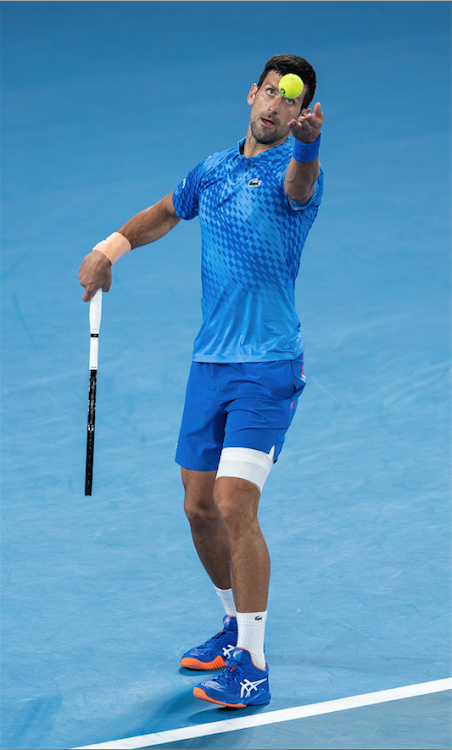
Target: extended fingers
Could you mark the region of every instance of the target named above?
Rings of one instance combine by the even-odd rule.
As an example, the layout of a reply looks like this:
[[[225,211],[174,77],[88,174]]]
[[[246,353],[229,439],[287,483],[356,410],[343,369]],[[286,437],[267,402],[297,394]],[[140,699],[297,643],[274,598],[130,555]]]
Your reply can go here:
[[[314,115],[317,117],[321,117],[323,120],[323,111],[322,111],[320,103],[319,102],[314,105]]]
[[[323,114],[320,103],[315,103],[313,113],[309,110],[303,110],[301,115],[296,119],[291,120],[288,124],[288,126],[294,137],[302,141],[306,139],[311,140],[315,140],[319,135],[323,122]]]
[[[316,103],[312,112],[311,109],[303,110],[300,116],[297,121],[300,123],[308,122],[314,124],[312,125],[317,126],[323,122],[323,114],[320,103]]]
[[[322,125],[324,117],[321,107],[320,103],[316,103],[313,112],[306,117],[306,118],[314,128],[320,129]]]

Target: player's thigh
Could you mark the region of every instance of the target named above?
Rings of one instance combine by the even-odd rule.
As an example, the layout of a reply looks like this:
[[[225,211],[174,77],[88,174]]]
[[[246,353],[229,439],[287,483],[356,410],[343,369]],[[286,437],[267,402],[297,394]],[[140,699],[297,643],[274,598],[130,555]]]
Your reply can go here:
[[[296,409],[298,398],[304,387],[304,377],[301,381],[302,359],[293,362],[289,361],[249,364],[246,369],[246,392],[239,393],[238,397],[231,401],[227,408],[228,415],[225,427],[225,437],[218,470],[217,478],[225,477],[238,478],[252,483],[261,491],[273,465],[277,460]]]

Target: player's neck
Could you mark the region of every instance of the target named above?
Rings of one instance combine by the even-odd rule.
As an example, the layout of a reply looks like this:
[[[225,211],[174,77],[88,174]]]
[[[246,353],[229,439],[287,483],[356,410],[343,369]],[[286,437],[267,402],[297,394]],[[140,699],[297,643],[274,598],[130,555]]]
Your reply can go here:
[[[279,140],[274,142],[268,143],[262,143],[256,140],[251,131],[251,129],[249,126],[243,149],[242,154],[247,158],[251,158],[256,156],[270,149],[280,145],[287,140],[287,135]]]

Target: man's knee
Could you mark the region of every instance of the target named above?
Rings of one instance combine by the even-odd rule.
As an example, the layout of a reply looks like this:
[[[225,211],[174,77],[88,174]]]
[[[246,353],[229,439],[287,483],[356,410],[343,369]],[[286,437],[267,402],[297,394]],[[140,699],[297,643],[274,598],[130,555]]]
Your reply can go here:
[[[216,506],[224,525],[229,533],[235,533],[239,530],[252,524],[257,520],[257,512],[260,496],[260,492],[258,487],[250,481],[237,477],[223,477],[217,479],[214,490],[214,498]]]
[[[216,474],[216,471],[205,472],[190,470],[183,468],[181,472],[183,485],[185,489],[184,508],[185,513],[191,525],[195,526],[218,518],[218,512],[213,497],[213,493]]]

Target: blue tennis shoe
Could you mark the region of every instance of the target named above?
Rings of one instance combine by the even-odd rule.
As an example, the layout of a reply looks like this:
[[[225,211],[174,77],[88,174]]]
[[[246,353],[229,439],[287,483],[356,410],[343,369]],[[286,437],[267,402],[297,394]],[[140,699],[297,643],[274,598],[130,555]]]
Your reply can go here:
[[[202,700],[234,708],[244,708],[248,706],[261,705],[270,701],[271,695],[269,691],[268,666],[263,670],[256,667],[253,663],[249,651],[242,649],[234,649],[227,668],[218,676],[202,683],[193,689],[194,696]]]
[[[223,619],[223,630],[218,633],[202,645],[194,648],[185,653],[181,660],[181,666],[189,669],[202,670],[212,670],[226,667],[231,654],[236,647],[238,634],[236,617],[226,615]]]

